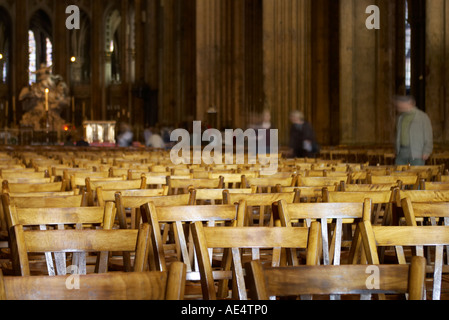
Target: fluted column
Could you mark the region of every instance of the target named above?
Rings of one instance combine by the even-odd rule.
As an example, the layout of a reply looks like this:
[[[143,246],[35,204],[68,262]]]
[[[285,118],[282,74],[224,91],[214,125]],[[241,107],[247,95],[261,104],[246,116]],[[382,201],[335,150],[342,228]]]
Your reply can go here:
[[[243,102],[244,98],[245,46],[244,38],[245,24],[245,2],[236,0],[197,0],[196,5],[196,82],[197,98],[196,119],[204,121],[212,119],[219,129],[223,127],[239,127],[244,125],[245,109]],[[216,110],[216,114],[207,113],[212,108]]]
[[[426,90],[425,98],[426,102],[425,108],[431,119],[434,131],[434,138],[437,143],[447,142],[449,138],[449,92],[448,87],[449,73],[449,3],[444,0],[426,0],[426,61],[425,61],[427,72],[425,76]]]
[[[279,129],[280,142],[284,144],[288,142],[289,120],[289,113],[293,110],[302,110],[309,121],[312,119],[311,97],[311,0],[263,0],[263,53],[264,79],[265,107],[271,109],[275,126]]]
[[[381,23],[380,30],[368,30],[365,25],[367,17],[366,8],[373,4],[373,0],[345,0],[340,2],[340,133],[340,144],[359,144],[392,143],[394,138],[395,112],[392,102],[393,95],[397,92],[395,71],[397,66],[396,55],[396,45],[404,45],[397,43],[394,31],[397,27],[395,17],[395,3],[388,0],[380,0],[376,1],[381,13]]]

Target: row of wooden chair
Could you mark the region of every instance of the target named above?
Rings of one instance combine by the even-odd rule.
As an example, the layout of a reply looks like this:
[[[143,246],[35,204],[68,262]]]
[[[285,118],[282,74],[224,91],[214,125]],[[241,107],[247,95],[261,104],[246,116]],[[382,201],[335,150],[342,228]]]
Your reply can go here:
[[[166,228],[160,229],[160,225],[168,225],[168,221],[159,222],[153,226],[157,232],[150,232],[150,237],[153,237],[153,233],[161,235],[162,246],[164,249],[170,249],[166,242],[164,242],[164,238],[171,232],[175,233],[180,234],[184,233],[186,241],[186,246],[192,246],[192,240],[193,242],[194,248],[198,248],[201,243],[200,244],[201,234],[204,238],[207,235],[212,237],[218,229],[224,238],[225,233],[230,232],[232,235],[228,242],[238,239],[240,235],[240,237],[248,237],[254,241],[254,238],[247,234],[246,233],[253,229],[255,234],[262,234],[266,231],[264,229],[271,233],[271,236],[268,236],[268,238],[272,237],[276,239],[280,237],[277,233],[290,232],[290,228],[294,228],[298,230],[302,230],[301,232],[305,231],[309,235],[312,229],[316,230],[316,238],[320,239],[323,234],[323,228],[327,228],[320,224],[325,224],[331,219],[326,217],[321,219],[321,223],[319,221],[311,222],[310,226],[298,227],[293,227],[288,228],[284,227],[272,227],[268,228],[266,227],[262,227],[252,228],[247,226],[243,226],[231,228],[227,227],[220,227],[212,226],[217,224],[220,225],[219,221],[216,221],[206,228],[203,224],[204,220],[201,222],[196,221],[196,222],[186,220],[182,220],[174,223],[176,225],[172,228]],[[218,247],[213,250],[213,254],[209,257],[206,255],[206,251],[208,255],[212,251],[209,247],[205,250],[201,250],[205,253],[201,257],[198,249],[196,250],[196,254],[198,255],[198,262],[195,262],[194,257],[192,260],[192,251],[194,255],[195,251],[187,250],[183,252],[177,251],[181,253],[182,261],[184,258],[187,262],[187,258],[190,259],[192,271],[194,270],[196,263],[200,264],[200,260],[205,261],[212,261],[211,266],[219,262],[226,263],[231,266],[234,263],[234,268],[228,268],[222,275],[222,277],[232,275],[233,272],[236,273],[235,265],[239,258],[241,256],[241,259],[245,258],[247,261],[254,260],[258,257],[266,258],[264,255],[264,250],[268,248],[263,246],[261,247],[252,247],[256,250],[251,250],[251,254],[249,256],[245,256],[244,252],[245,250],[241,249],[242,255],[235,253],[240,249],[232,247],[229,243],[220,243],[216,245],[218,246],[225,245],[225,247]],[[151,216],[150,213],[153,212],[153,217],[157,212],[156,218],[159,218],[159,211],[164,210],[170,211],[169,209],[176,211],[178,211],[178,215],[183,214],[189,211],[195,211],[192,205],[176,206],[169,208],[165,206],[157,206],[153,204],[154,208],[151,208],[151,202],[147,202],[143,204],[140,204],[142,215],[142,220],[146,219]],[[243,278],[239,276],[240,277],[233,277],[230,279],[223,279],[223,283],[220,287],[222,291],[218,291],[219,296],[226,296],[228,286],[224,284],[226,280],[231,280],[233,288],[232,293],[235,297],[244,297],[246,290],[241,288],[246,288],[241,284],[244,283]],[[280,260],[270,260],[273,265],[281,265],[284,263],[282,259],[292,260],[293,262],[293,257],[298,257],[298,254],[295,255],[288,251],[292,248],[284,247],[278,241],[277,245],[281,245],[278,248],[277,253],[272,253],[267,257],[273,258],[280,257]],[[294,200],[283,199],[284,201],[285,203],[279,202],[280,199],[276,199],[273,194],[268,196],[272,197],[271,204],[276,203],[279,208],[283,207],[286,202],[294,202]],[[247,211],[243,209],[245,205],[241,204],[237,205],[230,205],[233,207],[234,217],[236,213],[246,211],[247,215]],[[198,277],[195,273],[190,273],[189,271],[190,282],[199,278],[204,282],[207,277],[202,276]],[[316,257],[320,257],[321,244],[319,242],[314,244],[317,249]],[[201,206],[201,209],[209,212],[213,210],[216,206]],[[149,256],[147,260],[151,265],[151,261],[155,261],[150,256],[154,250],[149,250]],[[151,220],[146,221],[142,221],[144,222],[139,226],[142,227],[147,223],[149,224],[151,229]],[[291,194],[294,194],[294,196],[288,199],[292,199],[298,198],[298,190]],[[231,192],[225,193],[226,197],[230,198],[235,193]],[[192,191],[199,191],[200,189],[196,190],[195,188],[189,191],[188,197],[190,198],[192,194]],[[186,228],[187,222],[193,222],[192,228]],[[218,248],[223,249],[222,253],[217,255],[216,252]],[[169,196],[162,195],[160,198],[164,198],[164,200],[168,200]],[[275,221],[277,216],[273,215],[269,217],[273,217],[273,223],[275,226]],[[306,251],[307,255],[312,255],[313,250],[309,253],[308,246]],[[255,201],[259,194],[254,194],[256,195],[251,195]],[[347,221],[361,218],[358,215],[357,218],[351,217]],[[341,218],[341,227],[337,227],[338,229],[342,229],[343,223],[343,218]],[[294,188],[295,186],[290,185],[283,188]],[[231,204],[225,204],[218,207],[223,207],[223,208]],[[299,247],[300,251],[306,249],[305,247]],[[281,229],[289,229],[289,231],[281,231]],[[358,202],[359,210],[362,206]],[[283,186],[276,185],[276,189],[278,188]],[[245,208],[252,207],[247,204]],[[331,206],[328,202],[327,204],[322,204],[324,205]],[[234,199],[230,199],[231,203],[233,203]],[[254,202],[260,205],[262,202]],[[209,228],[215,228],[209,232]],[[333,257],[333,254],[329,254],[328,256]],[[122,206],[122,208],[129,208],[126,206]],[[136,223],[135,228],[140,224]],[[357,225],[361,228],[361,223]],[[74,229],[73,231],[83,231]],[[214,270],[212,270],[212,275],[214,275]],[[295,203],[291,203],[291,205],[296,205]],[[118,206],[117,206],[116,210],[119,211]],[[311,239],[308,235],[308,241]],[[207,271],[201,271],[205,274]],[[315,221],[320,219],[314,218]],[[105,203],[109,203],[108,199]],[[368,208],[367,204],[364,208]],[[206,287],[205,283],[202,287]],[[340,221],[336,224],[339,225]],[[323,197],[323,193],[320,195]],[[246,200],[240,200],[242,202]],[[117,202],[116,200],[115,204],[116,206]],[[190,238],[190,232],[192,236]],[[280,211],[278,208],[278,213]],[[238,228],[243,228],[243,230]],[[103,231],[108,231],[107,229]],[[206,246],[209,244],[207,242]],[[284,253],[289,253],[288,255]],[[304,189],[300,191],[304,191]],[[103,190],[106,192],[107,190]],[[223,196],[223,200],[225,199]],[[371,208],[371,204],[369,207]],[[122,217],[124,216],[122,213]],[[127,225],[127,229],[129,228]],[[228,230],[232,229],[232,231]],[[301,256],[299,253],[299,257]],[[312,204],[306,204],[311,205]],[[260,214],[259,217],[260,220]],[[362,222],[365,223],[365,221]],[[367,229],[367,227],[364,228]],[[279,218],[280,218],[280,213]]]
[[[23,231],[20,230],[20,228],[16,227],[14,231],[18,234],[21,235]],[[272,232],[275,230],[279,230],[276,228],[268,228],[269,231]],[[54,249],[46,248],[42,248],[38,250],[42,250],[48,250],[50,251]],[[256,229],[250,229],[255,231],[253,232],[262,232],[262,228],[256,231]],[[192,210],[192,206],[184,208],[185,209]],[[207,207],[207,212],[210,212],[210,207]],[[74,230],[74,232],[82,232],[79,230]],[[181,232],[182,228],[182,227],[177,230]],[[200,229],[202,225],[201,223],[201,226],[196,226]],[[245,229],[245,233],[249,231],[249,230]],[[120,250],[124,250],[127,251],[123,248],[120,248]],[[230,238],[234,238],[236,237],[235,235]],[[200,208],[206,209],[206,207],[202,207]],[[242,232],[242,230],[240,230],[240,235]],[[235,214],[235,208],[234,210],[234,216]],[[181,211],[182,213],[182,209],[177,211]],[[214,229],[214,233],[215,235],[215,230],[217,229]],[[308,230],[307,228],[303,230]],[[236,231],[237,231],[237,229],[233,230]],[[157,224],[158,226],[160,225],[158,224]],[[176,208],[179,209],[181,208]],[[157,233],[156,231],[155,233]],[[281,245],[280,243],[279,245]],[[33,248],[32,250],[34,250]],[[26,273],[25,275],[27,275]]]

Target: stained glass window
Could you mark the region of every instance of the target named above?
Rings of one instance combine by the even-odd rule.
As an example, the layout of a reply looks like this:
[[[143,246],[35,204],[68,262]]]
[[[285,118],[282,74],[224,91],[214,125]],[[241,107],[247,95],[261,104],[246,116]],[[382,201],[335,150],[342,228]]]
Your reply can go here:
[[[3,64],[2,77],[2,81],[4,84],[7,80],[7,63],[5,62]]]
[[[36,82],[36,76],[35,72],[36,72],[36,63],[37,58],[36,51],[37,51],[36,46],[36,42],[34,34],[34,32],[30,30],[28,33],[29,37],[29,82],[30,86],[31,84]]]
[[[52,66],[52,61],[53,47],[51,42],[49,38],[46,38],[46,62],[47,66]]]
[[[411,86],[411,26],[409,22],[409,14],[408,1],[405,1],[406,5],[406,33],[405,37],[406,41],[405,45],[406,51],[405,82],[405,84],[407,91],[410,90]]]

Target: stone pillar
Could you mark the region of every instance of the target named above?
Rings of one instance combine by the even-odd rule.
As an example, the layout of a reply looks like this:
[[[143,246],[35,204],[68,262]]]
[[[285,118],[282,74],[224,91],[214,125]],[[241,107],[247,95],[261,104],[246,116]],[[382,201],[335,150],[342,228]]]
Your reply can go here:
[[[237,0],[228,1],[218,0],[197,0],[196,7],[196,81],[197,99],[196,118],[203,121],[207,121],[207,111],[213,107],[217,112],[216,122],[219,130],[224,126],[241,126],[245,125],[242,120],[245,112],[243,107],[244,87],[244,48],[245,44],[244,40],[245,2]]]
[[[92,16],[93,18],[91,22],[92,33],[92,49],[93,55],[91,60],[92,70],[92,79],[91,83],[92,87],[92,95],[91,102],[95,119],[106,119],[106,109],[105,90],[104,81],[105,77],[104,70],[105,59],[104,32],[103,9],[107,3],[102,0],[97,0],[92,2]]]
[[[449,137],[449,91],[448,87],[449,75],[449,3],[444,0],[426,0],[426,56],[425,61],[427,73],[425,77],[426,91],[425,97],[426,103],[425,109],[431,119],[434,131],[435,143],[443,143],[448,141]]]
[[[289,113],[293,110],[301,110],[309,122],[312,118],[311,88],[311,0],[263,0],[263,45],[264,91],[266,99],[265,106],[273,110],[273,123],[279,131],[280,144],[287,144],[289,131]]]
[[[66,20],[67,16],[65,12],[66,8],[69,4],[64,0],[59,1],[55,1],[54,25],[53,28],[53,63],[54,67],[53,72],[56,74],[61,75],[68,85],[70,85],[70,80],[68,74],[70,62],[69,58],[70,58],[67,48],[68,48],[68,31],[66,27]]]
[[[392,143],[395,123],[395,112],[391,100],[396,92],[396,76],[395,72],[396,64],[395,56],[396,44],[395,32],[396,28],[395,19],[395,3],[387,0],[379,0],[375,2],[379,7],[381,15],[380,19],[381,23],[380,30],[367,30],[365,23],[369,15],[365,13],[367,7],[373,4],[373,0],[345,0],[340,2],[340,117],[340,144],[361,144]]]
[[[29,62],[27,46],[22,45],[28,43],[28,24],[23,22],[23,17],[28,17],[27,0],[17,0],[15,3],[15,17],[12,19],[15,23],[14,29],[13,52],[14,56],[13,60],[13,64],[11,64],[11,68],[13,71],[14,80],[13,81],[13,94],[16,98],[17,104],[17,115],[18,113],[17,121],[20,122],[22,115],[22,106],[18,99],[20,93],[23,88],[28,85],[28,76],[29,78],[28,70]]]

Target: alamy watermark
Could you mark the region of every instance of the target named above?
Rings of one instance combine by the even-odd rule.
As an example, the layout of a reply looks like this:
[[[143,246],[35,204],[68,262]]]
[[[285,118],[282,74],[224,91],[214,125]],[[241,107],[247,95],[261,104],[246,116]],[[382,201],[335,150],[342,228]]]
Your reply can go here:
[[[223,133],[216,129],[209,129],[202,132],[200,121],[194,121],[192,134],[188,131],[184,129],[177,129],[172,132],[170,138],[172,142],[178,142],[172,149],[170,153],[170,158],[173,164],[205,164],[209,165],[214,164],[262,164],[260,171],[261,175],[272,175],[276,173],[278,169],[279,159],[279,145],[278,130],[269,130],[269,141],[266,130],[249,129],[245,131],[241,129],[226,129]],[[206,147],[202,147],[203,142],[210,142]]]
[[[380,288],[380,270],[378,266],[374,265],[369,265],[371,266],[367,266],[365,273],[369,275],[366,280],[365,284],[367,289],[370,290],[379,290]]]
[[[372,30],[374,29],[379,30],[380,28],[380,10],[378,6],[374,5],[371,5],[366,8],[366,14],[370,14],[370,15],[366,20],[365,25],[368,30]]]
[[[71,275],[67,277],[65,284],[67,290],[79,290],[80,288],[80,276],[79,271],[77,266],[73,265],[67,267],[66,273]]]
[[[366,20],[365,24],[367,29],[370,30],[376,29],[380,29],[380,8],[376,5],[371,5],[366,8],[365,14],[371,14]],[[66,20],[66,28],[70,30],[76,29],[80,29],[80,8],[76,5],[69,5],[66,9],[66,14],[70,15]]]
[[[70,14],[66,20],[66,28],[69,30],[77,29],[78,31],[80,28],[80,10],[78,6],[74,5],[71,5],[66,8],[66,14]]]

